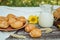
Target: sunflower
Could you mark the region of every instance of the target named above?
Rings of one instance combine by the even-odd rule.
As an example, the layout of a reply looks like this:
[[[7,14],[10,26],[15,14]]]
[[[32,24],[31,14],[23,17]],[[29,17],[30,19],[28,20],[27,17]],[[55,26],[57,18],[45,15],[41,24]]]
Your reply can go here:
[[[35,24],[38,23],[38,17],[34,15],[30,15],[28,19],[29,23]]]

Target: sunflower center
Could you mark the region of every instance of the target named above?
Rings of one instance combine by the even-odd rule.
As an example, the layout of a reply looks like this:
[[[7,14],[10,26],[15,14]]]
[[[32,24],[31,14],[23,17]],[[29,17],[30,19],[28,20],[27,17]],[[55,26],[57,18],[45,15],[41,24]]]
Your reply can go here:
[[[31,21],[35,21],[37,19],[33,18],[32,17]]]

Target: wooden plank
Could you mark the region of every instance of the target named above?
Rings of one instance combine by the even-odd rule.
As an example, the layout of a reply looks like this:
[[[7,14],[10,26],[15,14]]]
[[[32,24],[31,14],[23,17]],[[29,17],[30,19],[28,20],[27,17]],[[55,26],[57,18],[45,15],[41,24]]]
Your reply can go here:
[[[56,27],[54,27],[52,28],[57,30],[54,31],[51,33],[45,34],[47,33],[42,32],[42,37],[38,38],[31,38],[28,33],[23,30],[23,29],[18,32],[17,34],[20,35],[25,35],[26,37],[26,39],[19,39],[11,37],[10,37],[5,40],[60,40],[60,30],[59,32]]]

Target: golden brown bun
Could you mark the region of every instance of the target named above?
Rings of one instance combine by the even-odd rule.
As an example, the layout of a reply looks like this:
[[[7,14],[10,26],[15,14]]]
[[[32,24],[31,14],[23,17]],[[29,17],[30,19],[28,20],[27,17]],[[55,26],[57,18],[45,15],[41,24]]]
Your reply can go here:
[[[8,13],[7,18],[11,18],[11,17],[15,18],[17,17],[13,14],[9,14]]]
[[[25,27],[25,31],[28,32],[29,32],[36,28],[35,25],[31,24],[29,24]]]
[[[9,24],[13,23],[17,21],[15,18],[9,18],[8,22]]]
[[[0,20],[8,21],[8,18],[6,17],[0,16]]]
[[[23,16],[21,16],[17,18],[17,20],[22,21],[24,24],[26,22],[26,18]]]
[[[0,21],[0,28],[7,28],[9,25],[7,21]]]
[[[8,20],[9,25],[10,24],[16,21],[16,16],[12,14],[8,14],[7,16]]]
[[[4,20],[8,21],[8,18],[6,17],[4,17]]]
[[[31,37],[35,37],[33,38],[37,37],[41,37],[42,34],[40,29],[35,29],[33,30],[29,33]]]
[[[56,9],[53,14],[56,19],[60,19],[60,7]]]
[[[23,25],[23,22],[19,21],[15,21],[17,22],[11,23],[11,27],[16,29],[20,29]]]
[[[4,17],[2,16],[0,16],[0,20],[4,20]]]

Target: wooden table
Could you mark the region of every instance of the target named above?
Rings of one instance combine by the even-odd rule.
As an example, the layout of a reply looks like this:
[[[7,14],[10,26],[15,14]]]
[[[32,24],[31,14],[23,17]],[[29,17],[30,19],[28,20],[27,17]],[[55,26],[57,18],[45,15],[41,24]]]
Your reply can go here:
[[[42,32],[42,37],[38,38],[31,38],[28,33],[27,33],[22,29],[16,34],[21,35],[25,35],[27,37],[24,39],[19,39],[11,37],[10,37],[5,40],[60,40],[60,32],[56,27],[52,27],[53,29],[57,29],[51,33],[45,34],[47,33]]]

